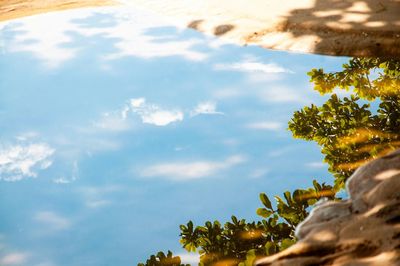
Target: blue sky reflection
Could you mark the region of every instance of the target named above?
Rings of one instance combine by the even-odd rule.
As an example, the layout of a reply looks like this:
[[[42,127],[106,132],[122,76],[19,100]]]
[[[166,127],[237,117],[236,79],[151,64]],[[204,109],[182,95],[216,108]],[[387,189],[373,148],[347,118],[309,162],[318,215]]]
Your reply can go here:
[[[331,181],[316,144],[293,139],[286,128],[293,112],[306,104],[323,102],[323,97],[312,91],[306,74],[312,67],[323,67],[329,70],[338,69],[346,59],[270,51],[255,47],[240,47],[188,30],[177,28],[162,19],[135,9],[115,7],[77,10],[40,15],[0,24],[0,126],[0,211],[3,215],[0,224],[0,264],[40,266],[65,265],[134,265],[156,251],[171,249],[177,254],[182,253],[178,241],[179,225],[191,219],[198,223],[211,219],[227,220],[232,214],[249,219],[257,219],[258,193],[281,194],[284,190],[309,186],[313,177],[323,181]]]

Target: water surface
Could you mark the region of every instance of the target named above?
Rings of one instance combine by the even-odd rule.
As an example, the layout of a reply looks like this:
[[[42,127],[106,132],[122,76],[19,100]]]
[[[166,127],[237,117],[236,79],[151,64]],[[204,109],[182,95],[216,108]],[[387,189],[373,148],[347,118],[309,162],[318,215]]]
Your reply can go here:
[[[0,214],[0,261],[6,265],[45,266],[134,265],[160,250],[172,250],[176,254],[184,253],[178,242],[179,225],[191,220],[197,223],[217,219],[225,222],[232,215],[252,220],[258,219],[254,211],[260,205],[257,194],[279,195],[285,190],[310,187],[312,178],[332,183],[332,178],[323,163],[319,147],[314,143],[293,139],[286,126],[294,111],[310,103],[322,104],[326,98],[313,91],[306,72],[315,67],[322,67],[327,70],[338,70],[347,58],[294,54],[251,47],[241,47],[188,30],[178,28],[166,21],[139,10],[115,7],[87,9],[45,14],[0,24]],[[195,263],[197,256],[182,256],[189,263]]]

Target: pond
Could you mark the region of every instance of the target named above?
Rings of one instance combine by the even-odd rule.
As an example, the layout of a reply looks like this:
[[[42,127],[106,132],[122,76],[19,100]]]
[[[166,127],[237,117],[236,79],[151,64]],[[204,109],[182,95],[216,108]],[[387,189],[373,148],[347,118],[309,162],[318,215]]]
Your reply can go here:
[[[258,194],[263,192],[272,197],[295,189],[312,187],[312,179],[332,185],[334,180],[318,144],[294,138],[287,125],[295,112],[312,103],[321,107],[330,97],[316,92],[306,73],[315,68],[322,68],[326,71],[340,71],[349,58],[298,54],[267,50],[252,46],[242,47],[178,27],[151,14],[133,8],[110,7],[83,9],[38,15],[0,24],[0,203],[0,261],[5,265],[49,266],[54,265],[135,265],[161,250],[180,255],[183,263],[197,264],[200,255],[186,252],[179,243],[180,225],[192,221],[197,225],[210,220],[229,221],[232,215],[251,221],[261,219],[255,212],[261,206]],[[350,92],[337,90],[338,97],[350,96]],[[376,111],[377,103],[372,102],[372,109]]]

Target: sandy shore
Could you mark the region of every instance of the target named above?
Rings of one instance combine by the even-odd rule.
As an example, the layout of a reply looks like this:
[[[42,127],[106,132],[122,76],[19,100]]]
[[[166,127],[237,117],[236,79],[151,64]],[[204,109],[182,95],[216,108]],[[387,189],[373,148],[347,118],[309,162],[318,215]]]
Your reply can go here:
[[[165,16],[169,16],[181,25],[190,27],[208,34],[216,35],[244,45],[252,44],[271,49],[332,55],[359,56],[379,56],[400,58],[400,0],[362,0],[358,1],[350,0],[286,0],[282,1],[272,0],[200,0],[170,0],[166,1],[152,0],[120,0],[128,4],[143,7]]]
[[[77,1],[69,0],[0,0],[0,21],[9,20],[32,15],[54,11],[85,7],[92,7],[99,6],[112,5],[116,3],[111,0],[75,0]]]
[[[174,20],[176,25],[186,26],[208,34],[215,35],[243,45],[252,44],[270,49],[341,56],[378,56],[400,58],[400,0],[362,0],[358,1],[350,0],[287,0],[283,1],[269,0],[184,0],[80,0],[0,0],[0,21],[8,20],[41,13],[74,8],[124,4],[147,9],[162,16],[167,16]]]

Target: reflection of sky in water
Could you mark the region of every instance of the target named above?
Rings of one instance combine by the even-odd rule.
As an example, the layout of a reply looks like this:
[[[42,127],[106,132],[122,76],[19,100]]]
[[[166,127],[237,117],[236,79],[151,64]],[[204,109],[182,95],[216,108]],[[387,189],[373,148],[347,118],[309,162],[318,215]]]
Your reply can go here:
[[[316,144],[293,139],[285,127],[293,112],[309,102],[321,103],[324,99],[311,90],[306,72],[315,66],[331,70],[340,68],[345,59],[267,51],[256,47],[240,47],[209,38],[190,30],[179,29],[142,12],[118,8],[88,9],[36,16],[0,25],[0,118],[1,122],[0,153],[0,211],[3,215],[0,222],[0,262],[4,264],[15,262],[19,265],[134,265],[156,251],[171,249],[177,254],[182,253],[178,243],[179,225],[191,219],[198,223],[211,219],[227,220],[232,214],[249,219],[256,219],[255,210],[259,206],[258,193],[280,194],[287,189],[310,186],[312,178],[331,181]]]

